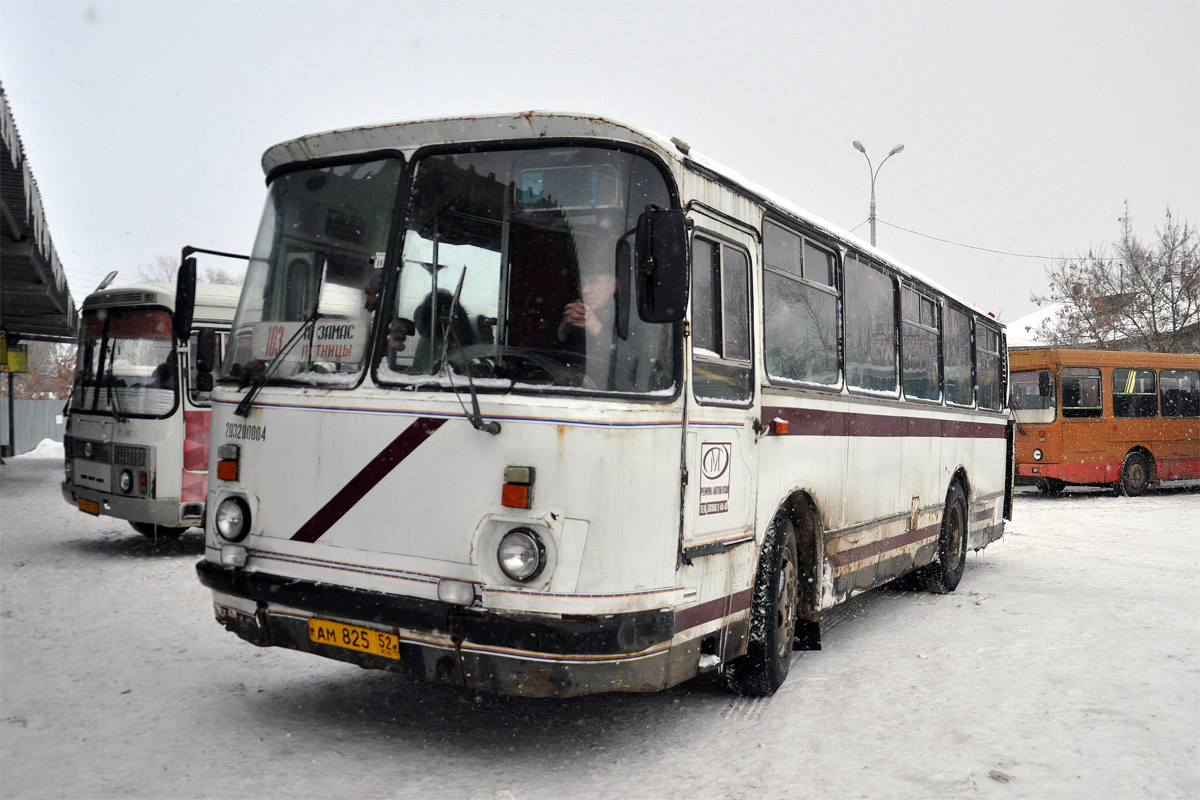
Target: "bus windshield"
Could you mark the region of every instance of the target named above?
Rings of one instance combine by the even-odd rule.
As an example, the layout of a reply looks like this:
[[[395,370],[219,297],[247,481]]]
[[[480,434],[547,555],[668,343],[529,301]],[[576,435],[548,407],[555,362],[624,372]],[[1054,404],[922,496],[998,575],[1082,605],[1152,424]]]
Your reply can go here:
[[[432,155],[415,162],[398,286],[389,321],[387,352],[380,357],[379,382],[404,386],[445,387],[465,375],[485,391],[565,391],[671,395],[674,382],[674,326],[641,322],[633,298],[634,241],[639,215],[650,205],[669,207],[670,196],[663,176],[647,159],[631,153],[581,146]]]
[[[1047,370],[1023,370],[1010,373],[1010,384],[1011,388],[1010,405],[1021,424],[1045,424],[1055,420],[1057,403],[1054,374]]]
[[[170,313],[161,309],[98,309],[86,311],[83,316],[82,331],[70,408],[74,411],[111,414],[115,416],[165,417],[173,412],[176,401],[177,380]]]
[[[289,172],[272,181],[233,325],[227,356],[222,363],[220,378],[246,382],[270,380],[331,386],[351,386],[357,384],[366,356],[370,327],[383,285],[383,270],[403,163],[392,158]],[[269,374],[265,368],[277,359]]]

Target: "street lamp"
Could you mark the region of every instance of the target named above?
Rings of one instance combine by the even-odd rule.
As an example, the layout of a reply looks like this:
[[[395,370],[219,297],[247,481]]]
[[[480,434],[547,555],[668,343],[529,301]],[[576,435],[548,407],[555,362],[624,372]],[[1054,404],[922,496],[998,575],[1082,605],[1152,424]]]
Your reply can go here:
[[[874,168],[869,157],[860,141],[855,140],[851,143],[855,149],[862,153],[867,160],[871,177],[870,224],[870,240],[872,245],[876,245],[876,213],[875,182],[879,171],[890,157],[904,151],[904,144],[897,144],[880,163],[879,168]]]

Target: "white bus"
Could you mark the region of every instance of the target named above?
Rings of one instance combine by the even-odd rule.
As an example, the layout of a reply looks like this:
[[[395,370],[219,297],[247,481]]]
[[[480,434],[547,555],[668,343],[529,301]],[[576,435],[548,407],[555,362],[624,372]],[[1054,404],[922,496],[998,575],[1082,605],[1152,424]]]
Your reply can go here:
[[[476,689],[531,696],[658,690],[716,669],[744,694],[769,695],[785,680],[794,648],[818,648],[821,611],[901,575],[941,593],[956,589],[968,554],[1001,537],[1011,504],[1011,462],[1003,327],[920,274],[690,150],[688,144],[599,117],[533,112],[410,122],[313,134],[272,147],[263,157],[270,190],[214,398],[206,555],[196,569],[213,594],[217,621],[246,640]]]
[[[66,410],[64,500],[91,515],[108,515],[129,521],[134,529],[149,537],[178,534],[192,526],[203,526],[207,483],[210,406],[213,378],[240,294],[240,286],[202,284],[195,286],[194,317],[190,325],[175,316],[175,286],[163,282],[97,290],[83,302],[75,378]]]

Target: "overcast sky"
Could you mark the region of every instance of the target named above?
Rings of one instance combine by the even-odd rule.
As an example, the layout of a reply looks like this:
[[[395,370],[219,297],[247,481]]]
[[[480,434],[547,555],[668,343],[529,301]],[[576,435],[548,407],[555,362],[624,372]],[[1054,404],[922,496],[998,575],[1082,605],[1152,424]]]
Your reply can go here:
[[[259,156],[276,141],[332,128],[450,114],[545,109],[598,113],[686,140],[698,151],[866,239],[870,180],[867,162],[850,144],[860,139],[876,165],[897,142],[907,148],[886,163],[877,180],[879,247],[1008,322],[1035,309],[1029,294],[1044,291],[1046,259],[1113,243],[1127,200],[1136,234],[1150,239],[1169,206],[1178,217],[1200,224],[1200,2],[614,2],[170,2],[0,2],[0,76],[44,201],[49,227],[78,304],[110,269],[120,270],[119,284],[134,281],[138,267],[189,244],[245,252],[250,249],[265,193]]]

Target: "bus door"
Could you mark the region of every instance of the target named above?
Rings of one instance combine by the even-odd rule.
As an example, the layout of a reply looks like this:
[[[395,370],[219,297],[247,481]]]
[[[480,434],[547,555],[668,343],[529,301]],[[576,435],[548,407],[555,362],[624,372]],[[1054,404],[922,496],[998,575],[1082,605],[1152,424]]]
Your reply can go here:
[[[688,562],[754,540],[756,486],[754,421],[759,415],[752,354],[751,254],[757,251],[755,234],[693,211],[690,335],[684,342],[690,353],[690,378],[687,389],[686,485],[682,557]]]
[[[1066,366],[1062,368],[1060,376],[1062,431],[1062,460],[1066,474],[1062,475],[1065,480],[1076,482],[1103,482],[1111,479],[1105,467],[1105,452],[1107,444],[1106,426],[1103,420],[1103,407],[1101,369],[1093,367]]]

